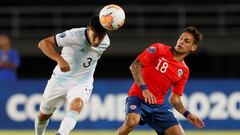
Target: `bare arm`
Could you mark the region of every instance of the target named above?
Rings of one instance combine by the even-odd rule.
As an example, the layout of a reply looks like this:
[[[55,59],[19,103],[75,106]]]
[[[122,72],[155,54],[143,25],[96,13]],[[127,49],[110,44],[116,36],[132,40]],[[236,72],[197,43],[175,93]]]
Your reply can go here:
[[[130,70],[136,83],[139,85],[141,85],[145,84],[145,83],[142,76],[141,72],[142,68],[142,64],[137,58],[130,66]]]
[[[134,79],[138,86],[143,85],[145,85],[145,83],[143,79],[141,71],[142,71],[142,66],[143,66],[141,62],[137,59],[131,64],[130,69],[130,70],[132,74]],[[145,102],[147,102],[151,104],[153,104],[157,102],[156,98],[148,89],[144,89],[143,91],[143,95],[145,99]]]
[[[180,96],[176,94],[172,93],[170,98],[170,102],[177,111],[183,115],[187,110],[186,109],[183,105],[183,104],[181,100],[181,96]],[[204,122],[197,116],[191,113],[186,117],[188,121],[194,125],[195,127],[200,128],[201,128],[205,127]]]
[[[18,65],[14,63],[10,62],[8,62],[0,61],[0,68],[4,68],[17,69]]]
[[[61,60],[61,57],[56,51],[54,47],[55,42],[54,41],[54,37],[52,36],[53,37],[49,37],[44,39],[39,42],[38,46],[44,54],[53,60],[57,62],[60,58]]]
[[[177,111],[183,115],[184,113],[185,111],[186,113],[186,109],[183,105],[182,100],[181,102],[181,97],[179,95],[172,93],[170,98],[170,102]]]
[[[61,71],[66,72],[70,70],[69,64],[66,62],[60,54],[58,54],[54,47],[55,43],[54,38],[53,36],[46,38],[40,41],[38,45],[38,46],[44,54],[53,60],[57,62],[61,70]]]

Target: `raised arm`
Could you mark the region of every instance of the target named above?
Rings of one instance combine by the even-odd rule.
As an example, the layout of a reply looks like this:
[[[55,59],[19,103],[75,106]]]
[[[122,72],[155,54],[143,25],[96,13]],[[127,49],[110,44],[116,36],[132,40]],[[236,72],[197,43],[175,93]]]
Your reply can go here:
[[[176,94],[172,93],[170,97],[170,102],[176,110],[180,113],[185,116],[186,119],[196,127],[198,128],[202,128],[205,127],[204,122],[197,116],[193,114],[188,111],[187,110],[184,106],[181,100],[181,96],[180,96]]]
[[[142,91],[143,93],[144,99],[145,97],[145,102],[150,103],[148,104],[153,104],[157,102],[156,98],[148,89],[148,88],[143,79],[141,71],[142,71],[142,66],[143,66],[141,62],[141,60],[140,62],[137,58],[130,66],[130,70],[132,74],[135,81]]]
[[[58,53],[55,49],[54,47],[55,43],[54,37],[52,36],[47,38],[46,38],[40,41],[38,45],[38,46],[44,54],[50,58],[58,63],[58,65],[62,72],[66,72],[71,70],[70,69],[69,65],[59,53],[58,55]]]

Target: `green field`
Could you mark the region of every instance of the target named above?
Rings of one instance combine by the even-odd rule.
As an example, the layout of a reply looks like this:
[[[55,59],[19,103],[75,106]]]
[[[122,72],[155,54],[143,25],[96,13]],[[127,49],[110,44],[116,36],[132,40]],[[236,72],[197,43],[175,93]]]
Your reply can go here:
[[[225,131],[221,130],[223,131],[186,131],[186,135],[240,135],[240,131]],[[114,131],[109,131],[101,130],[97,131],[97,130],[92,131],[86,130],[83,130],[79,131],[75,131],[70,134],[73,135],[114,135]],[[0,130],[0,135],[34,135],[34,132],[29,130],[30,131],[16,130],[12,131]],[[156,135],[156,133],[149,131],[139,131],[139,130],[131,133],[130,135]],[[45,134],[48,135],[54,135],[55,131],[49,131]]]

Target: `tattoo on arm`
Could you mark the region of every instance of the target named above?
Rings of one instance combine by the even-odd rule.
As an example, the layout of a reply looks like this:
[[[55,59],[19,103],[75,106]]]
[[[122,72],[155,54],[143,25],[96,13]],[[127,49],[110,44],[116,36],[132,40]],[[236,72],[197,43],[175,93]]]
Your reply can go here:
[[[185,109],[182,103],[174,103],[173,105],[176,110],[181,113],[184,113],[185,111]]]
[[[138,85],[142,84],[146,84],[145,83],[143,80],[142,73],[141,75],[142,66],[143,66],[141,62],[137,59],[131,64],[130,69],[132,74],[135,81]]]
[[[177,95],[173,96],[172,94],[171,99],[171,103],[176,110],[180,113],[183,114],[186,110],[180,98],[180,96],[175,96]]]

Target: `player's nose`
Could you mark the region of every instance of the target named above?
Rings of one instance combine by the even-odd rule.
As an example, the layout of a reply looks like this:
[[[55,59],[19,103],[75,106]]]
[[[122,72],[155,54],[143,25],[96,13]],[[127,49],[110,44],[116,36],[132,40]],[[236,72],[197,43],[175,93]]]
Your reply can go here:
[[[96,37],[93,42],[94,42],[95,45],[97,45],[101,43],[102,39],[98,37]]]
[[[97,46],[101,43],[99,41],[95,40],[93,40],[92,43],[93,46]]]

